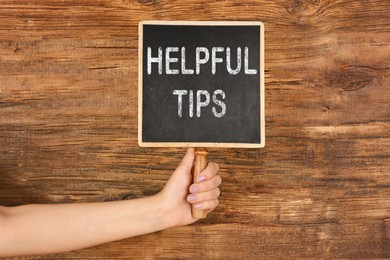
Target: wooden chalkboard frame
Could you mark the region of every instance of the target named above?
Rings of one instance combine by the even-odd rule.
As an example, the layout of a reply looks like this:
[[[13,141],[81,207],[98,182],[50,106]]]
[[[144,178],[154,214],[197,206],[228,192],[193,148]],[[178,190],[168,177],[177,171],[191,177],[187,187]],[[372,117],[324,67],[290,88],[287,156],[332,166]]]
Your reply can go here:
[[[138,57],[138,144],[142,147],[215,147],[238,148],[263,148],[265,145],[265,131],[264,96],[265,92],[264,79],[264,23],[257,21],[161,21],[163,20],[157,21],[149,20],[151,21],[141,21],[138,28],[139,34],[138,33],[139,40]],[[252,26],[250,25],[260,26],[260,105],[260,143],[233,143],[211,142],[143,142],[142,135],[142,120],[143,114],[142,112],[143,104],[143,32],[143,25],[171,25],[214,26]]]

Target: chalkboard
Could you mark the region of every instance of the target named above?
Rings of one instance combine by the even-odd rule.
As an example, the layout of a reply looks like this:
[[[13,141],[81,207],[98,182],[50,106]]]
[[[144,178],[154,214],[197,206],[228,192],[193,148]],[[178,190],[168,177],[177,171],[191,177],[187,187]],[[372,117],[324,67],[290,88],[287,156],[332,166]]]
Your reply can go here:
[[[264,123],[264,27],[261,22],[206,22],[162,21],[144,21],[139,24],[139,112],[138,137],[140,146],[153,147],[176,147],[180,146],[203,147],[243,147],[248,148],[263,147],[265,142]]]

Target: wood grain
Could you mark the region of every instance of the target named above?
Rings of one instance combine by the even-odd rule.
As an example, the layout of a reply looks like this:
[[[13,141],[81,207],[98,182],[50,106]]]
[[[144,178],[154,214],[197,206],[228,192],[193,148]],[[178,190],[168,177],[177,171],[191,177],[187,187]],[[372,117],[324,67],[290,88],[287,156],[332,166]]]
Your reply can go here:
[[[184,153],[183,149],[165,148],[139,148],[137,144],[137,25],[140,20],[219,20],[262,21],[265,25],[266,147],[262,149],[209,149],[209,160],[219,163],[223,180],[220,206],[204,220],[190,226],[177,228],[64,254],[18,258],[23,259],[245,259],[284,258],[390,258],[390,2],[386,0],[354,1],[350,0],[216,1],[192,0],[186,1],[110,0],[92,1],[5,1],[0,2],[0,204],[9,206],[30,203],[55,203],[116,200],[147,196],[160,190]]]

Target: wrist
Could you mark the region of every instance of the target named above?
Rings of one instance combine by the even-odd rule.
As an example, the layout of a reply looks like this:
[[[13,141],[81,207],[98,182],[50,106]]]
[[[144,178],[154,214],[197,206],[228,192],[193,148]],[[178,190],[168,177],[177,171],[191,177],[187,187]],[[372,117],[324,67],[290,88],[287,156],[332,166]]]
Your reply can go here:
[[[176,194],[172,194],[163,189],[161,192],[156,195],[157,199],[159,202],[161,215],[163,215],[164,222],[167,226],[166,228],[176,227],[185,225],[189,224],[193,222],[192,220],[187,220],[186,214],[183,214],[183,211],[185,212],[190,211],[190,204],[185,201],[179,201]],[[184,206],[185,210],[183,210]]]
[[[168,200],[161,192],[157,194],[150,197],[153,202],[152,202],[155,207],[155,212],[156,220],[160,221],[162,227],[160,230],[177,226],[177,224],[173,216],[172,212],[174,212],[174,210],[170,205]]]

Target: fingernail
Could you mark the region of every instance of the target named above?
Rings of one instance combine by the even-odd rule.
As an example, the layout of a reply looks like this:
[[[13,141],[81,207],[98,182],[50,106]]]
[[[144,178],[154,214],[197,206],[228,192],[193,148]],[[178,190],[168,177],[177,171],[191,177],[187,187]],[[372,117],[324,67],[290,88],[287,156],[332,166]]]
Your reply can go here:
[[[203,175],[199,175],[196,180],[198,181],[196,182],[201,182],[205,180],[207,178]]]
[[[199,191],[199,187],[195,185],[191,185],[190,188],[190,193],[194,193]]]
[[[201,208],[201,204],[196,204],[194,206],[196,209],[200,209]]]
[[[196,196],[192,194],[190,194],[187,198],[189,202],[195,202],[196,200]]]

